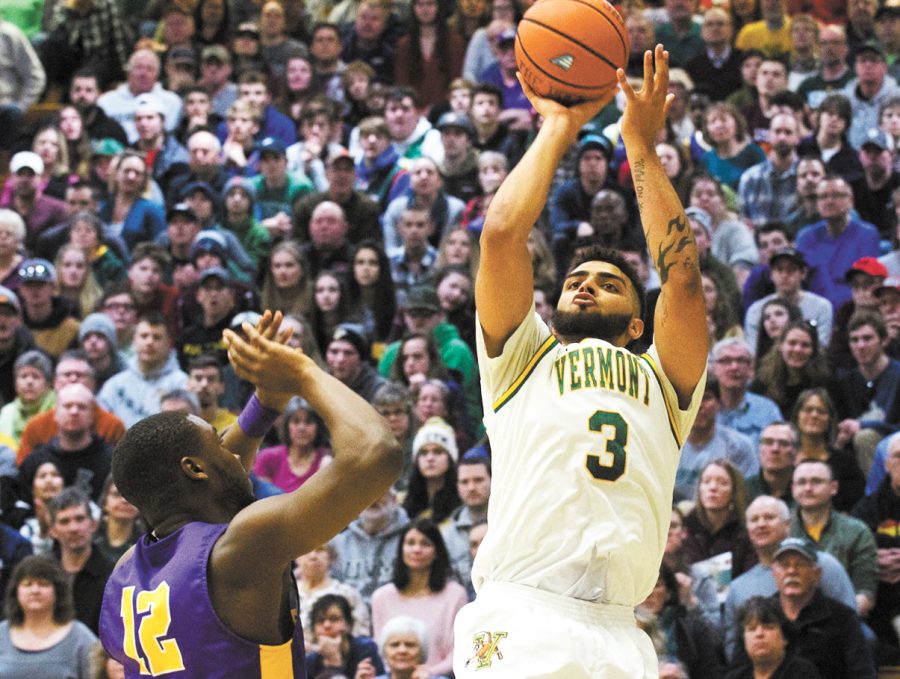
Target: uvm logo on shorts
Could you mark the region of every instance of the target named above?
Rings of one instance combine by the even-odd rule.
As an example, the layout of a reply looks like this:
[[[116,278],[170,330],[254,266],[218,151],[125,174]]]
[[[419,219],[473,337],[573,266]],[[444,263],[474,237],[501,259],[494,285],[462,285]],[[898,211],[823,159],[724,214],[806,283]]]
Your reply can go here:
[[[571,68],[574,63],[574,56],[568,54],[564,54],[550,60],[551,63],[561,68],[565,71],[567,71]]]
[[[504,631],[482,631],[473,635],[473,646],[476,653],[466,661],[466,668],[471,662],[476,661],[475,671],[491,667],[494,658],[502,661],[503,655],[499,647],[499,642],[509,634]]]

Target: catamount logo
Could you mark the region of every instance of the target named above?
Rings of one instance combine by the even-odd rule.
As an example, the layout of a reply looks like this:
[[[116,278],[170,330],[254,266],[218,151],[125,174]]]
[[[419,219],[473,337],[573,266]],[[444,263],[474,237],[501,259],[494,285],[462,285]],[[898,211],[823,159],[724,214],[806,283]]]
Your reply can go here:
[[[482,631],[473,635],[473,645],[475,652],[473,656],[466,661],[466,668],[474,661],[476,662],[475,671],[491,667],[494,657],[498,660],[503,660],[503,655],[498,644],[504,638],[508,636],[508,632],[500,631],[491,632],[489,631]]]
[[[569,54],[564,54],[554,58],[550,60],[551,63],[561,68],[562,70],[567,71],[571,68],[574,63],[575,57]]]

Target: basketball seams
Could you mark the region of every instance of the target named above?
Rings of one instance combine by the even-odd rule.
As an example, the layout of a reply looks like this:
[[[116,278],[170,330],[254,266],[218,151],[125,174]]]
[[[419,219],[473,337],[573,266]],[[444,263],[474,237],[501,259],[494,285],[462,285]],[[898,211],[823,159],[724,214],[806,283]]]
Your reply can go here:
[[[601,91],[613,83],[608,83],[600,85],[582,85],[563,80],[545,70],[538,64],[536,60],[532,58],[519,38],[515,38],[522,53],[528,60],[528,65],[534,68],[546,77],[567,87],[574,89],[589,90],[587,91],[597,90]],[[533,22],[539,25],[544,26],[537,22]]]
[[[622,46],[624,58],[627,63],[628,49],[626,45],[626,41],[623,34],[624,26],[621,16],[615,8],[610,6],[617,21],[614,21],[610,15],[593,4],[584,0],[569,0],[585,6],[599,14],[608,21],[618,36]]]
[[[523,17],[521,21],[530,23],[540,27],[561,37],[589,53],[609,66],[614,72],[619,68],[613,63],[607,57],[591,48],[569,35],[559,30],[540,21],[531,18]]]

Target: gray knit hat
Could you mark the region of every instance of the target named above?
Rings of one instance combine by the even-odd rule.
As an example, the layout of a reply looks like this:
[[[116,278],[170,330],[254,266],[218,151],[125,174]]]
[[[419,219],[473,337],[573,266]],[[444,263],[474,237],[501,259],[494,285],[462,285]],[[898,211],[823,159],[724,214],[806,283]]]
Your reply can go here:
[[[83,342],[87,335],[93,333],[99,333],[107,338],[113,351],[117,350],[117,338],[114,324],[110,317],[103,313],[98,313],[89,314],[81,323],[78,336],[79,343]]]

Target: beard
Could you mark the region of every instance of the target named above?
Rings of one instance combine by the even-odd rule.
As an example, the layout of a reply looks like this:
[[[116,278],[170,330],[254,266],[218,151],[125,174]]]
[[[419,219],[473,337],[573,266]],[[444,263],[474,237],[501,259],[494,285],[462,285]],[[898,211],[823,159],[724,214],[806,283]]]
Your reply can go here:
[[[611,343],[626,331],[633,317],[629,314],[611,314],[561,311],[555,308],[551,320],[552,326],[558,334],[571,341],[580,341],[586,338],[597,338]]]

